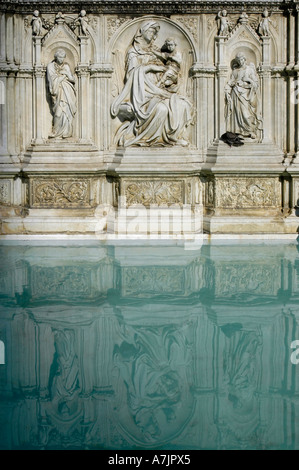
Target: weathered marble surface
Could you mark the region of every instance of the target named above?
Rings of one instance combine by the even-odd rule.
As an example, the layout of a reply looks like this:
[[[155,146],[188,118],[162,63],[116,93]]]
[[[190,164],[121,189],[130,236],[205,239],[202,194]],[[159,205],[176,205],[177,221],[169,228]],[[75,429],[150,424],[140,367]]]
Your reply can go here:
[[[299,5],[297,0],[281,1],[210,2],[206,0],[171,2],[146,1],[135,3],[110,1],[88,2],[81,11],[72,0],[35,3],[13,0],[0,5],[0,141],[0,204],[1,234],[26,233],[95,233],[95,226],[100,222],[103,234],[108,230],[103,207],[117,212],[119,196],[129,195],[129,201],[148,201],[148,188],[170,188],[162,191],[165,203],[190,204],[194,214],[196,204],[202,204],[206,231],[230,233],[296,233],[297,226],[299,123],[298,105],[299,41]],[[240,134],[243,145],[233,148],[219,139],[228,131]],[[228,181],[228,191],[238,203],[219,206],[217,200],[228,200],[219,181]],[[250,200],[253,184],[264,197],[248,208],[244,208],[244,198]],[[262,200],[270,200],[274,183],[277,196],[271,210]],[[64,50],[63,62],[58,66],[56,53]],[[127,180],[132,182],[129,191],[125,190]],[[55,68],[55,86],[50,68]],[[45,220],[41,209],[49,209]],[[212,186],[218,196],[212,197]],[[38,181],[48,182],[40,187]]]

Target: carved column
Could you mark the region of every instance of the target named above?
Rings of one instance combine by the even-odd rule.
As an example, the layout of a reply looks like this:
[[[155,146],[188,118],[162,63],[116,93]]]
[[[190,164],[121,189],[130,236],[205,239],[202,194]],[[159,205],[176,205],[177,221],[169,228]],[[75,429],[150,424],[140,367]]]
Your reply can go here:
[[[41,63],[41,42],[42,38],[39,36],[33,37],[34,45],[34,85],[35,83],[34,92],[33,102],[34,112],[34,141],[37,145],[43,143],[42,128],[43,130],[43,107],[42,107],[44,96],[44,92],[45,72],[44,68]]]
[[[297,81],[295,82],[296,86],[295,91],[296,113],[296,143],[295,147],[297,158],[299,155],[299,4],[297,4],[296,7],[295,15],[296,27],[295,26],[296,33],[295,56],[296,62],[295,69],[296,75],[296,79]]]
[[[7,71],[0,71],[0,142],[1,154],[4,155],[8,154],[7,145],[7,96],[6,98],[7,92]]]
[[[280,149],[283,149],[283,133],[284,129],[281,125],[281,122],[286,122],[286,118],[285,99],[283,98],[284,92],[284,88],[284,83],[282,79],[283,68],[272,69],[272,78],[274,82],[274,142],[278,145]]]
[[[89,127],[89,115],[90,111],[89,100],[90,93],[89,92],[90,89],[89,84],[89,75],[90,77],[89,67],[85,65],[79,65],[76,70],[78,78],[78,104],[79,126],[79,141],[82,143],[86,143],[90,142]]]
[[[288,63],[287,68],[291,69],[292,68],[294,67],[295,63],[295,16],[293,15],[293,11],[291,8],[287,10],[287,57]]]
[[[111,118],[109,110],[110,110],[110,103],[109,99],[111,95],[110,91],[112,72],[113,74],[113,67],[109,64],[94,64],[91,68],[91,77],[94,81],[95,99],[95,133],[96,143],[101,146],[101,150],[108,150],[110,146],[110,126]]]
[[[290,157],[294,156],[295,148],[295,133],[296,135],[295,126],[295,108],[295,101],[293,98],[294,83],[295,77],[294,79],[295,53],[295,18],[293,14],[293,10],[289,9],[287,12],[287,61],[286,71],[288,75],[287,82],[287,104],[288,108],[287,119],[287,152]]]
[[[13,64],[14,62],[14,53],[13,49],[14,41],[13,17],[13,15],[9,15],[8,14],[7,19],[5,34],[6,32],[5,36],[6,42],[5,40],[6,48],[6,60],[8,64]]]
[[[209,119],[208,112],[209,108],[208,97],[209,84],[212,88],[213,84],[211,82],[214,78],[214,70],[205,68],[195,63],[190,72],[194,82],[193,88],[194,90],[194,96],[193,96],[197,119],[193,130],[194,134],[192,140],[197,148],[203,151],[207,148],[209,131]]]
[[[271,86],[271,77],[270,54],[270,40],[271,40],[269,36],[263,36],[262,39],[263,44],[262,45],[262,57],[263,61],[260,68],[262,83],[262,96],[263,118],[263,141],[268,142],[272,141],[272,109]]]
[[[6,56],[6,32],[5,15],[4,13],[0,13],[0,62],[5,62]]]
[[[80,62],[77,67],[76,70],[78,78],[78,107],[79,129],[79,141],[82,143],[86,143],[90,142],[89,127],[90,103],[89,104],[90,92],[90,73],[88,61],[88,56],[87,51],[89,38],[86,36],[79,36],[80,52]]]
[[[225,86],[227,78],[228,70],[226,63],[226,54],[225,37],[219,36],[215,37],[216,43],[216,53],[217,69],[216,73],[217,81],[216,93],[215,112],[216,120],[215,124],[216,128],[216,136],[219,138],[226,130],[226,125],[224,113],[225,106],[224,91]]]
[[[6,107],[7,111],[7,144],[8,152],[11,156],[16,154],[16,137],[15,114],[15,108],[16,104],[15,99],[15,88],[16,74],[14,70],[9,70],[7,76],[7,82],[6,80],[7,88],[7,102],[10,105]]]

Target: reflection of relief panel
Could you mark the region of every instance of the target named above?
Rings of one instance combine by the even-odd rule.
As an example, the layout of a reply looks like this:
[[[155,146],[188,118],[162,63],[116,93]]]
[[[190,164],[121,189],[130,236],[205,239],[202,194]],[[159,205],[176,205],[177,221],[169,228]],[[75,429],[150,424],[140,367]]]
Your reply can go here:
[[[95,281],[97,277],[96,268],[77,265],[73,265],[69,266],[43,267],[32,267],[30,288],[31,286],[32,299],[59,300],[71,301],[74,299],[89,300],[97,296],[96,283]]]
[[[31,207],[50,208],[57,208],[90,207],[90,199],[91,183],[89,179],[78,179],[62,178],[50,179],[43,178],[45,179],[32,179],[30,186],[30,203]]]
[[[177,295],[184,295],[185,291],[185,272],[184,268],[164,267],[155,266],[157,267],[133,267],[123,268],[121,273],[122,279],[122,294],[125,296],[130,296],[147,297],[151,295],[159,295],[168,294]]]
[[[268,296],[276,296],[281,284],[279,265],[275,270],[273,265],[269,265],[258,263],[251,265],[247,264],[239,263],[217,265],[215,272],[215,294],[218,296],[226,296],[231,295],[234,299],[239,294],[245,294],[249,296],[263,295]]]

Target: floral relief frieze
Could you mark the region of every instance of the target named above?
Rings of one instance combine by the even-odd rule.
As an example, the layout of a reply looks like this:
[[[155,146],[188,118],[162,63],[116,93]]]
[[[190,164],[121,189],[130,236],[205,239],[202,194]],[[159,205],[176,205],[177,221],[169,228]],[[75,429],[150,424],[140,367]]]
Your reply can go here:
[[[67,207],[89,207],[90,205],[89,201],[90,185],[90,181],[88,180],[63,178],[57,179],[34,179],[31,183],[31,207],[46,207],[50,208]]]
[[[273,178],[222,178],[217,180],[216,185],[216,207],[240,208],[277,207],[279,206],[280,202],[279,182]]]
[[[145,206],[153,205],[157,205],[159,206],[164,205],[179,204],[183,202],[183,183],[179,181],[168,181],[152,180],[150,181],[141,181],[129,182],[126,184],[125,191],[126,201],[128,206],[136,204],[141,204]]]

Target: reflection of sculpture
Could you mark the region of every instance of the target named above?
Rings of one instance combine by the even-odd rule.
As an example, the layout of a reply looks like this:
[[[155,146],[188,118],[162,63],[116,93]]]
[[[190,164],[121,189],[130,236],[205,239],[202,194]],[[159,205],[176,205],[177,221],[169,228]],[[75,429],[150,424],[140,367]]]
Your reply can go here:
[[[154,21],[150,20],[142,23],[133,39],[132,45],[126,56],[126,73],[124,89],[112,104],[111,112],[113,117],[118,116],[123,123],[118,132],[116,138],[120,144],[126,147],[132,145],[148,146],[157,145],[188,145],[187,141],[182,137],[186,128],[191,122],[192,116],[192,106],[185,98],[177,94],[172,87],[166,85],[165,80],[160,80],[168,69],[165,65],[166,60],[161,51],[153,44],[161,27]],[[168,85],[173,84],[168,80]]]
[[[259,85],[258,77],[255,68],[254,64],[246,65],[246,58],[243,53],[238,53],[232,63],[232,74],[225,88],[226,107],[225,114],[227,126],[227,131],[247,137],[256,138],[257,131],[259,130],[261,121],[257,115],[257,107],[258,103],[257,92]]]
[[[270,34],[270,32],[269,27],[271,22],[272,22],[270,18],[269,19],[269,14],[268,10],[265,9],[262,16],[264,17],[260,20],[258,31],[261,36],[269,36]]]
[[[230,21],[229,20],[227,16],[227,11],[225,10],[223,10],[218,12],[217,19],[218,19],[220,24],[219,27],[218,35],[221,36],[227,36],[229,33],[231,29]]]
[[[47,77],[49,89],[52,99],[53,127],[52,134],[48,137],[59,137],[66,138],[72,136],[73,128],[73,121],[76,110],[76,94],[74,86],[75,80],[72,74],[69,65],[63,61],[65,61],[66,54],[63,49],[59,49],[55,54],[54,59],[47,67]]]
[[[180,328],[172,325],[161,327],[154,327],[128,329],[125,334],[128,341],[124,340],[120,345],[115,347],[114,356],[114,361],[120,372],[120,377],[125,384],[127,391],[127,404],[122,406],[122,411],[119,419],[126,428],[131,431],[135,438],[143,441],[143,444],[152,444],[166,440],[183,428],[189,418],[192,407],[192,400],[190,394],[190,379],[188,375],[191,362],[189,337],[190,331],[186,328]],[[127,420],[129,415],[134,419]],[[127,408],[129,414],[124,413]]]

